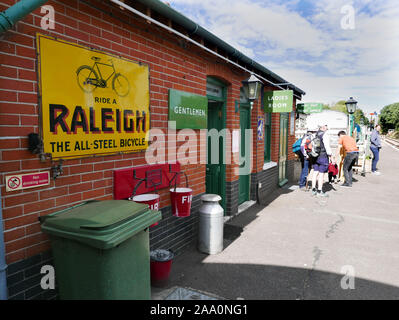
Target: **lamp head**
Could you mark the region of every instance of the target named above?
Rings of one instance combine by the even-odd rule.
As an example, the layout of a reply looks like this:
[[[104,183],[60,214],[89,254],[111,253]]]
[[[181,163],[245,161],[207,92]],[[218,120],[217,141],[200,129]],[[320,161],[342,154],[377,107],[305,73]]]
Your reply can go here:
[[[345,102],[346,107],[349,114],[353,114],[356,110],[357,106],[357,101],[352,98],[354,97],[350,97],[350,99],[349,100]]]
[[[258,99],[261,89],[263,83],[254,74],[250,74],[252,75],[246,80],[242,81],[244,92],[247,98],[252,102]]]

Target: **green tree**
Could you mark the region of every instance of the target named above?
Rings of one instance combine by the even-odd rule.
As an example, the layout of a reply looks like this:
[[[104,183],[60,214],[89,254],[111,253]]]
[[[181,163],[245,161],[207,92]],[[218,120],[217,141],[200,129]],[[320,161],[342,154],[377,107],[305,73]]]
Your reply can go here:
[[[358,107],[355,112],[354,115],[355,123],[360,124],[363,122],[363,124],[368,125],[369,125],[369,121],[367,117],[365,115],[362,109]],[[345,100],[341,100],[332,105],[331,105],[329,109],[335,111],[344,112],[342,113],[348,114],[345,102],[347,102]]]
[[[384,133],[388,131],[390,129],[394,129],[398,131],[399,131],[399,103],[394,103],[384,107],[381,111],[380,120],[380,124]]]
[[[346,114],[348,114],[345,103],[345,100],[340,100],[342,101],[339,101],[330,107],[331,110],[335,111],[344,112]]]
[[[365,115],[362,109],[358,108],[355,112],[354,115],[355,123],[359,124],[363,123],[365,125],[369,125],[369,121],[367,117]]]

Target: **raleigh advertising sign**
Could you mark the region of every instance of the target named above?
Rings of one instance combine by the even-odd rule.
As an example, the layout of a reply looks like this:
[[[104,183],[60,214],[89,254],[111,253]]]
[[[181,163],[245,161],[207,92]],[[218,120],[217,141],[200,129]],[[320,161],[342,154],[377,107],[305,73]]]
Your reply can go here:
[[[208,102],[206,97],[181,91],[170,89],[169,92],[169,121],[176,121],[176,129],[183,129],[187,128],[196,129],[203,129],[207,128],[207,108]]]
[[[272,113],[290,113],[293,109],[293,90],[282,90],[278,91],[264,92],[263,100],[265,112]]]
[[[149,108],[149,73],[148,66],[136,63],[130,61],[64,41],[56,40],[50,37],[38,35],[37,39],[39,59],[39,72],[40,76],[42,132],[44,147],[44,152],[52,154],[53,159],[66,158],[77,158],[86,156],[142,150],[148,148],[148,135],[150,121]]]

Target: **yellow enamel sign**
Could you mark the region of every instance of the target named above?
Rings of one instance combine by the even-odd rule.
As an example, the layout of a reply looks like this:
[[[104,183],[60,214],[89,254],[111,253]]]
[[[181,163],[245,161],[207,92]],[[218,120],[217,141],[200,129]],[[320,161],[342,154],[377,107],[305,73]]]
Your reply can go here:
[[[54,39],[47,36],[38,35],[37,40],[38,47],[41,100],[41,115],[44,152],[52,154],[53,159],[68,158],[76,158],[94,155],[136,151],[146,149],[148,145],[148,134],[150,121],[149,106],[149,71],[148,66],[90,49],[71,43]]]

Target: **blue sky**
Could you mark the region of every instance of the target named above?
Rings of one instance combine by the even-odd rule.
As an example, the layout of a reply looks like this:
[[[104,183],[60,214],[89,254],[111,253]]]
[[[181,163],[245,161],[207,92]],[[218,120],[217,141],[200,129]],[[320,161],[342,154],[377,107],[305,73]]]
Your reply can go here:
[[[359,106],[366,112],[378,111],[385,105],[399,101],[399,1],[395,0],[283,0],[169,0],[171,6],[247,55],[305,91],[304,102],[315,102],[332,103],[352,97],[359,101]],[[347,5],[354,9],[354,29],[342,29],[342,21],[347,22]]]

